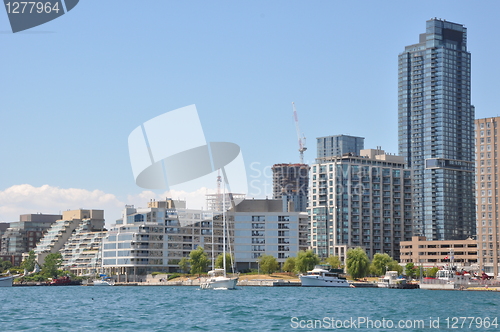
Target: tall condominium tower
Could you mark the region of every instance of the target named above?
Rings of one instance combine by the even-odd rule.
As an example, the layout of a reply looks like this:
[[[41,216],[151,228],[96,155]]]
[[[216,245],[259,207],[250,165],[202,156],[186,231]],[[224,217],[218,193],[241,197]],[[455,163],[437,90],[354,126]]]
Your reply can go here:
[[[399,153],[404,157],[409,167],[413,170],[414,235],[426,236],[430,240],[447,240],[464,239],[475,234],[474,177],[474,108],[471,104],[470,96],[471,86],[471,57],[467,49],[467,31],[465,26],[439,19],[432,19],[426,22],[426,33],[421,34],[419,43],[405,47],[405,51],[399,55],[398,79]]]
[[[353,153],[359,156],[360,150],[364,149],[364,138],[360,137],[345,135],[333,135],[331,136],[321,137],[317,138],[317,158],[324,158],[344,155],[346,153]]]
[[[309,173],[310,167],[305,164],[276,164],[272,166],[273,176],[273,199],[282,199],[283,203],[283,211],[298,212],[307,212],[307,207],[309,188]]]
[[[494,118],[479,119],[475,121],[476,147],[476,159],[477,181],[476,187],[477,207],[477,222],[478,258],[482,271],[497,278],[500,273],[500,232],[499,221],[500,217],[498,208],[499,206],[498,179],[500,175],[500,170],[498,167],[498,145],[500,142],[499,132],[497,132],[500,122],[500,117],[492,117]]]

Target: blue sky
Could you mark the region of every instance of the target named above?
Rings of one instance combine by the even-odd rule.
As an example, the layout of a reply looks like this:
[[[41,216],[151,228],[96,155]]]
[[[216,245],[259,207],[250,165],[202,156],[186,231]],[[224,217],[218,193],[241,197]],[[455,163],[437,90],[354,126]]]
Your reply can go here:
[[[306,162],[315,159],[315,137],[338,134],[364,136],[366,149],[380,146],[388,152],[397,154],[397,56],[406,45],[417,43],[419,34],[425,32],[425,20],[436,17],[463,24],[468,28],[468,48],[472,55],[472,101],[476,108],[476,118],[497,116],[498,66],[500,27],[497,23],[500,3],[496,1],[284,1],[160,1],[82,0],[71,12],[51,22],[20,33],[11,33],[6,13],[0,10],[0,38],[2,46],[1,78],[0,183],[0,221],[14,221],[23,213],[58,213],[62,210],[84,208],[104,209],[108,224],[118,217],[123,204],[143,205],[151,198],[162,198],[163,190],[147,191],[135,185],[128,154],[127,139],[132,130],[149,119],[172,110],[195,103],[208,142],[226,141],[238,144],[242,150],[250,186],[250,196],[263,197],[271,193],[269,167],[276,163],[298,162],[299,156],[291,103],[295,102],[299,116],[301,130],[307,138]]]

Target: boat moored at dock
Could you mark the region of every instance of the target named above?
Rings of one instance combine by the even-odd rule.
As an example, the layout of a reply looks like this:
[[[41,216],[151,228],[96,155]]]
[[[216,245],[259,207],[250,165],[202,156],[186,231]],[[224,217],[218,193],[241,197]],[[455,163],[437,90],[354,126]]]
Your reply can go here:
[[[14,280],[15,276],[2,276],[4,277],[0,277],[0,287],[12,287],[13,283],[13,278]]]
[[[408,283],[406,279],[401,277],[399,277],[399,273],[396,271],[387,271],[384,277],[380,278],[377,284],[378,288],[382,288],[405,289],[412,289],[419,288],[417,284]]]
[[[299,276],[301,283],[302,287],[351,287],[344,275],[344,271],[341,269],[333,269],[328,265],[316,265],[313,270],[309,271],[305,275],[303,274]]]

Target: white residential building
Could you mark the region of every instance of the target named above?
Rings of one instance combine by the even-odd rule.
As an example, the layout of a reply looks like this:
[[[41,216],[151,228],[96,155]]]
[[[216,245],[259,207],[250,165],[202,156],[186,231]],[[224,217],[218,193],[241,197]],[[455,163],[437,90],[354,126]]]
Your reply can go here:
[[[306,212],[283,212],[283,204],[281,199],[246,199],[229,212],[230,219],[234,224],[234,244],[235,260],[237,264],[238,270],[254,269],[258,269],[257,260],[262,255],[271,255],[275,257],[281,265],[289,257],[297,255],[298,251],[308,249],[308,217]]]
[[[60,252],[66,243],[72,236],[77,228],[83,224],[89,224],[90,229],[95,230],[104,230],[104,210],[88,210],[80,209],[78,210],[69,210],[63,212],[62,219],[54,222],[51,227],[37,245],[35,249],[36,258],[39,264],[43,264],[45,258],[48,254]]]
[[[149,273],[157,271],[174,272],[179,271],[178,262],[184,257],[188,257],[191,251],[201,246],[210,257],[215,257],[223,251],[223,232],[222,215],[211,211],[186,209],[184,202],[168,199],[164,201],[150,201],[147,208],[136,208],[128,205],[124,210],[123,216],[109,231],[104,241],[103,265],[107,273],[119,275],[119,280],[136,281]],[[226,215],[229,236],[226,240],[226,251],[234,254],[237,269],[244,270],[257,267],[257,259],[262,254],[274,255],[282,264],[288,256],[294,256],[298,251],[307,249],[308,222],[306,213],[292,212],[282,213],[283,205],[281,200],[243,200],[240,204],[228,211]]]

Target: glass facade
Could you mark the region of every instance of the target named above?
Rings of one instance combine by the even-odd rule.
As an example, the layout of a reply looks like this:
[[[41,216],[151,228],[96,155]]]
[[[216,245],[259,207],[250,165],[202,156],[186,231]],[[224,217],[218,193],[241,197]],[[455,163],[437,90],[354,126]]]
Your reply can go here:
[[[332,135],[334,136],[321,137],[317,138],[317,158],[326,158],[330,157],[341,156],[347,153],[352,153],[359,156],[360,150],[364,149],[364,138],[360,137],[344,135]]]
[[[403,156],[413,171],[414,225],[414,233],[435,240],[457,240],[464,239],[475,234],[474,175],[474,109],[470,99],[471,57],[467,49],[467,29],[462,25],[437,19],[432,19],[426,22],[426,33],[420,35],[420,42],[406,47],[404,52],[399,55],[398,74],[399,154]]]
[[[307,211],[308,196],[309,190],[309,173],[310,167],[305,164],[276,164],[272,166],[273,176],[273,199],[283,199],[283,211],[289,211],[289,205],[293,205],[293,211],[300,211],[304,212]]]

